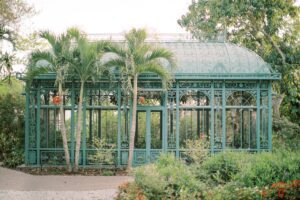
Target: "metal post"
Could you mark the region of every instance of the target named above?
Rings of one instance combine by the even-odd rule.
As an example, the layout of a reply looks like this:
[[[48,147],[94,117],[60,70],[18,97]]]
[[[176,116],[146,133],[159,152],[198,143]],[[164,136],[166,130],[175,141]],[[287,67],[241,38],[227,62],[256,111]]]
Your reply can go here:
[[[256,134],[257,151],[260,151],[260,82],[257,82],[257,91],[256,89],[257,97],[256,101],[257,105],[257,110],[256,115],[257,113],[256,124],[256,130],[257,136]]]
[[[179,135],[180,122],[179,117],[179,104],[180,106],[179,97],[179,85],[177,81],[176,84],[176,157],[179,157],[179,138],[180,140]]]
[[[117,97],[118,113],[118,128],[117,132],[118,130],[117,141],[117,165],[120,166],[121,149],[121,122],[122,124],[121,117],[121,93],[120,84],[117,91]]]
[[[152,110],[148,109],[146,111],[146,120],[147,118],[146,123],[146,162],[149,163],[150,161],[150,156],[151,140],[151,111]]]
[[[225,81],[223,81],[222,86],[222,149],[224,150],[226,147],[226,104],[225,87]]]
[[[75,142],[74,136],[75,130],[75,97],[74,82],[72,82],[71,95],[71,150],[70,148],[71,152],[71,163],[73,166],[74,162],[74,158]]]
[[[210,141],[211,153],[214,153],[214,83],[212,80],[211,84],[210,93],[210,98],[211,96],[210,101],[211,112],[210,121],[211,119],[210,127],[211,131],[210,136]]]
[[[163,135],[162,133],[163,137],[162,136],[163,143],[163,152],[166,152],[167,148],[167,116],[168,118],[167,113],[167,101],[168,95],[166,91],[164,94],[164,98],[163,113],[163,121],[162,119],[163,123],[162,125],[163,131]]]
[[[28,165],[29,163],[28,150],[29,152],[29,121],[30,119],[29,114],[30,98],[30,90],[29,86],[26,86],[26,91],[25,89],[26,95],[26,99],[25,116],[25,164]]]
[[[84,96],[83,101],[83,127],[82,144],[82,161],[83,159],[82,165],[85,166],[86,164],[86,90],[85,88],[83,95]]]
[[[269,81],[268,86],[268,148],[271,152],[272,148],[272,83],[273,82]]]
[[[36,126],[37,127],[36,130],[37,137],[36,135],[37,141],[37,147],[36,145],[37,151],[37,164],[39,167],[40,163],[40,111],[41,105],[39,104],[41,104],[40,100],[41,102],[40,91],[40,87],[38,87],[37,96],[37,105],[36,110],[37,108],[36,123],[37,123]]]

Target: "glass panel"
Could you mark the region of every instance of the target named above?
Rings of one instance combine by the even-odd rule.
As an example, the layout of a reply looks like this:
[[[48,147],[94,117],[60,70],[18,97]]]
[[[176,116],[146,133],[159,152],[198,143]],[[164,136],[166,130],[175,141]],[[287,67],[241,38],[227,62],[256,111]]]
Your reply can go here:
[[[146,112],[144,111],[138,111],[137,114],[136,132],[135,139],[135,148],[141,148],[145,149],[146,147]]]
[[[260,124],[260,128],[261,142],[260,140],[261,144],[261,148],[268,148],[268,109],[262,108],[264,109],[261,109]]]
[[[202,92],[200,91],[188,91],[183,95],[181,96],[180,101],[180,106],[205,106],[209,105],[209,101],[208,97]]]
[[[179,132],[180,136],[180,147],[185,147],[186,140],[190,140],[198,138],[197,137],[197,114],[196,110],[192,110],[184,109],[185,110],[180,110],[180,128]]]
[[[129,109],[128,111],[125,107],[125,109],[121,111],[121,148],[128,148],[129,144],[128,131],[129,133]]]
[[[173,108],[168,110],[168,147],[169,149],[173,149],[176,148],[176,110],[173,110]]]
[[[106,139],[104,140],[108,143],[106,144],[117,144],[117,137],[118,119],[118,114],[117,110],[101,110],[101,139]]]
[[[226,135],[227,147],[238,148],[256,148],[256,111],[255,111],[251,109],[228,109],[226,112],[226,130],[227,128]]]
[[[160,111],[158,112],[151,112],[151,149],[161,149],[162,147],[162,137],[161,118],[162,112]]]

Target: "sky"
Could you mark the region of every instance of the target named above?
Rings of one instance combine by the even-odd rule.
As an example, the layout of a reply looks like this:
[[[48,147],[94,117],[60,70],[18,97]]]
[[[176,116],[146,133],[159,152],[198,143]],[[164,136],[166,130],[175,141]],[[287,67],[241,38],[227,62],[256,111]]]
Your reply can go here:
[[[39,30],[50,30],[56,33],[64,32],[67,28],[75,26],[90,34],[103,33],[122,33],[131,29],[132,28],[146,28],[148,31],[156,33],[185,33],[185,30],[177,24],[177,20],[188,11],[188,7],[191,3],[191,0],[26,0],[27,2],[35,7],[38,13],[36,15],[25,22],[26,25],[23,30],[28,33]]]

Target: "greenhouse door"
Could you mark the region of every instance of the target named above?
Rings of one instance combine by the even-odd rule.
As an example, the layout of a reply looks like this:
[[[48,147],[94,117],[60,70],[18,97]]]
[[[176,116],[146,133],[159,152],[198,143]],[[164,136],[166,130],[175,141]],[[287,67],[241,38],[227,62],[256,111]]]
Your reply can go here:
[[[134,161],[134,166],[140,165],[154,161],[159,154],[162,150],[162,109],[156,109],[152,107],[139,107],[137,113],[136,134],[135,138]]]

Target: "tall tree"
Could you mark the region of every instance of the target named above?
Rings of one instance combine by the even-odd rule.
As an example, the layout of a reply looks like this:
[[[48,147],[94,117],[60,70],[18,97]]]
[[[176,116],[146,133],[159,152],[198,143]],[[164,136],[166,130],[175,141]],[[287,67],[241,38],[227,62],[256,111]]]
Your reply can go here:
[[[192,33],[194,37],[204,40],[216,39],[217,34],[224,33],[229,41],[240,44],[249,48],[259,54],[263,59],[272,64],[273,68],[282,74],[282,79],[277,88],[279,94],[279,104],[285,94],[285,101],[291,108],[293,116],[296,116],[296,121],[300,121],[300,96],[298,95],[300,91],[300,84],[296,80],[300,78],[295,72],[299,71],[300,64],[299,47],[300,30],[299,21],[299,7],[295,6],[295,0],[265,0],[247,1],[225,0],[212,0],[208,1],[202,0],[194,0],[190,6],[187,14],[182,16],[178,21],[179,25],[185,28]],[[279,116],[279,108],[275,107],[274,114]]]
[[[15,29],[16,27],[24,17],[28,17],[34,14],[35,14],[35,12],[34,8],[25,1],[23,0],[0,0],[0,25],[7,26],[14,26]]]
[[[35,14],[35,9],[23,0],[0,0],[0,73],[1,81],[8,80],[9,85],[11,82],[10,80],[13,69],[13,65],[16,61],[16,57],[14,53],[17,41],[18,36],[17,31],[19,27],[20,23],[25,17],[29,17]],[[7,49],[11,49],[8,52]]]
[[[129,150],[128,167],[129,171],[132,167],[134,145],[136,128],[137,95],[138,89],[138,78],[141,73],[147,72],[151,72],[157,74],[161,78],[164,85],[164,87],[171,77],[169,71],[165,67],[166,62],[162,62],[166,60],[168,64],[172,69],[175,65],[173,53],[163,48],[156,47],[145,41],[147,37],[147,32],[143,29],[133,29],[125,34],[125,42],[123,46],[114,45],[105,50],[108,52],[113,53],[115,56],[111,59],[104,65],[116,67],[120,69],[121,75],[122,84],[126,87],[127,91],[131,91],[132,103],[132,114],[131,118],[130,139]]]
[[[36,76],[42,73],[49,72],[56,72],[56,79],[55,83],[58,88],[58,95],[61,100],[59,105],[60,111],[59,110],[61,123],[60,124],[60,130],[62,137],[63,141],[63,145],[66,163],[67,171],[70,172],[72,171],[70,160],[66,130],[64,119],[65,119],[64,107],[62,99],[64,94],[63,85],[65,79],[65,75],[67,71],[68,63],[66,58],[69,54],[71,43],[72,35],[78,31],[74,29],[69,29],[66,34],[62,34],[57,36],[47,31],[42,32],[40,35],[43,39],[47,40],[51,47],[51,49],[47,51],[35,51],[31,53],[27,75],[27,80],[30,82]]]
[[[77,113],[77,119],[76,140],[75,161],[74,168],[74,172],[78,172],[80,152],[81,141],[82,133],[81,135],[83,121],[82,116],[83,110],[82,112],[82,107],[84,99],[84,90],[86,81],[91,80],[93,81],[99,77],[103,73],[106,71],[106,68],[102,65],[100,60],[105,48],[109,45],[109,42],[103,41],[94,42],[92,43],[87,40],[86,36],[82,32],[75,35],[76,43],[70,53],[68,60],[70,69],[69,73],[80,80],[80,89],[78,106]]]

